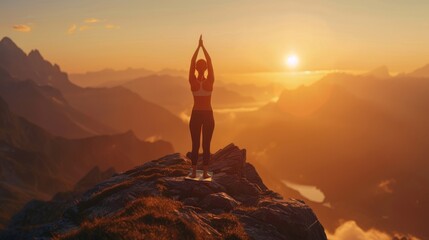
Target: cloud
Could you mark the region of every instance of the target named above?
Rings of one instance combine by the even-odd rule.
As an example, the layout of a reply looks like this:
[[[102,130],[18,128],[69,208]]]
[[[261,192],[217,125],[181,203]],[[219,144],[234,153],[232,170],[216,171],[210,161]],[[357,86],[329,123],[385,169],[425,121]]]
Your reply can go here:
[[[370,229],[366,231],[359,227],[355,221],[346,221],[340,226],[335,230],[334,234],[327,233],[327,238],[330,240],[390,240],[394,239],[392,236],[384,232],[380,231],[376,229]],[[413,236],[406,236],[409,240],[420,240]],[[400,234],[394,236],[400,239],[405,236]]]
[[[101,20],[96,18],[88,18],[83,21],[86,23],[96,23],[101,22]]]
[[[87,24],[79,25],[81,24],[74,24],[70,25],[67,31],[68,34],[73,34],[77,31],[84,31],[94,29],[102,29],[102,28],[111,30],[112,29],[120,29],[120,27],[119,25],[111,24],[105,24],[104,26],[99,24],[94,24],[100,22],[104,22],[107,20],[102,20],[95,18],[88,18],[83,21]]]
[[[76,32],[75,31],[77,30],[77,25],[76,24],[72,24],[68,29],[67,32],[68,34],[72,34]]]
[[[12,27],[15,31],[24,32],[29,32],[31,31],[31,27],[27,25],[23,24],[15,24],[17,25],[13,25]]]
[[[337,228],[334,233],[332,235],[328,233],[328,239],[333,240],[390,240],[393,238],[392,237],[385,233],[374,229],[370,229],[367,231],[365,231],[359,227],[355,221],[347,221]]]
[[[107,29],[119,29],[120,27],[120,26],[112,24],[106,24],[105,27]]]
[[[91,29],[92,27],[88,25],[83,25],[79,26],[75,24],[73,24],[68,28],[67,33],[69,34],[73,34],[77,31],[80,30],[78,31],[83,31]]]

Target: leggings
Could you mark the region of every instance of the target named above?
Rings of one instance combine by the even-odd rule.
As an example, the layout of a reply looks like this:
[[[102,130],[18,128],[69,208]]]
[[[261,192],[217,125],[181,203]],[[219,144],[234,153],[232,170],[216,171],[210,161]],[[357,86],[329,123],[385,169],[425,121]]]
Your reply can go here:
[[[197,165],[200,143],[200,137],[202,132],[203,163],[204,167],[208,165],[210,160],[210,145],[213,132],[215,124],[212,110],[193,110],[191,116],[189,125],[191,134],[192,144],[192,150],[191,155],[192,165]]]

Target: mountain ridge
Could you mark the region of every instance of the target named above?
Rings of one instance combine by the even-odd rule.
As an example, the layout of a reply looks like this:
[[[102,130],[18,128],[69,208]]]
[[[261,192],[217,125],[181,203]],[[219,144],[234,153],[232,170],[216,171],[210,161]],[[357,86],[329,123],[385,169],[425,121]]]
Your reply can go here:
[[[138,139],[134,133],[130,131],[114,135],[104,135],[79,139],[71,139],[55,136],[34,124],[10,111],[7,103],[0,98],[0,190],[1,195],[0,202],[0,230],[9,220],[10,216],[20,209],[26,202],[32,199],[47,199],[55,193],[69,189],[91,169],[96,166],[103,170],[113,167],[119,170],[124,170],[161,155],[173,151],[173,146],[166,141],[144,142]]]
[[[407,74],[407,75],[415,77],[429,77],[429,63],[417,69],[412,72]]]
[[[270,172],[265,179],[281,193],[290,196],[296,196],[282,184],[282,179],[305,185],[315,186],[323,192],[329,205],[309,202],[329,231],[334,232],[340,219],[352,219],[365,229],[376,229],[392,235],[396,233],[410,234],[425,240],[429,234],[423,223],[429,206],[419,203],[426,201],[429,191],[427,178],[421,178],[427,168],[427,142],[429,130],[427,126],[429,115],[427,105],[429,93],[429,79],[400,75],[385,79],[372,76],[335,73],[326,76],[314,84],[293,90],[286,90],[278,101],[252,114],[237,117],[238,123],[249,121],[260,124],[244,129],[235,140],[256,152],[255,157],[262,155],[260,161]],[[381,208],[386,202],[390,203],[388,208]],[[382,188],[384,184],[389,184],[389,189]],[[384,215],[389,217],[379,221]]]
[[[174,113],[180,114],[191,106],[192,106],[193,102],[192,96],[188,93],[190,92],[188,80],[184,77],[167,75],[154,74],[145,77],[141,77],[124,82],[121,86],[138,93],[143,98],[158,103]],[[238,92],[232,91],[223,86],[216,86],[215,89],[216,94],[213,94],[213,108],[224,108],[241,106],[255,102],[255,98],[244,95]],[[180,102],[176,101],[181,98]],[[153,90],[157,88],[157,92]]]
[[[49,85],[60,89],[61,90],[76,90],[76,86],[67,80],[67,74],[61,71],[61,70],[57,64],[52,64],[48,61],[44,59],[40,52],[36,49],[31,50],[28,55],[20,48],[8,37],[4,37],[0,43],[0,67],[2,67],[13,77],[20,80],[26,80],[30,79],[41,85]]]
[[[363,75],[376,77],[384,79],[392,77],[391,76],[389,70],[387,66],[383,65],[383,66],[378,67],[369,71]]]
[[[10,74],[16,81],[24,81],[30,79],[40,85],[47,85],[60,90],[64,97],[71,106],[100,124],[116,132],[121,132],[132,129],[140,139],[145,139],[154,136],[160,136],[164,139],[174,143],[175,147],[182,149],[186,146],[184,142],[180,140],[186,133],[186,128],[184,122],[177,116],[157,104],[144,99],[132,91],[122,87],[104,88],[83,88],[72,83],[68,78],[67,73],[61,71],[58,65],[52,64],[48,61],[44,59],[38,50],[32,50],[28,56],[9,38],[4,38],[0,47],[0,67]]]
[[[12,77],[5,71],[0,71],[0,95],[8,104],[12,111],[47,130],[52,134],[72,138],[86,137],[101,134],[108,134],[116,131],[96,121],[89,116],[84,114],[69,104],[61,92],[57,89],[48,85],[39,85],[31,80],[18,81]]]

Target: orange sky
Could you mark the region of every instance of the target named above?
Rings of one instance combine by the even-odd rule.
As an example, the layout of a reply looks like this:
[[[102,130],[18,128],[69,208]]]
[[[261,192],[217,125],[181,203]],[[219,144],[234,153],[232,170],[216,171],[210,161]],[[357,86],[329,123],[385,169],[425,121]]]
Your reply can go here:
[[[135,0],[126,2],[117,0],[75,1],[60,1],[52,0],[40,1],[2,0],[0,11],[1,20],[0,36],[9,36],[26,51],[37,47],[46,58],[60,65],[63,70],[70,72],[81,72],[102,69],[108,67],[116,69],[131,67],[143,67],[156,70],[166,68],[187,69],[190,58],[197,44],[199,34],[203,33],[207,48],[212,55],[216,71],[221,73],[278,72],[285,71],[284,58],[288,53],[296,53],[300,58],[299,70],[323,70],[336,69],[363,70],[385,65],[395,72],[410,71],[429,62],[429,1],[417,0],[404,1],[370,0],[351,1],[331,0],[308,0],[298,1],[276,0],[257,1],[245,0],[232,1],[224,0],[212,1],[198,0],[176,1],[172,0],[148,1]]]

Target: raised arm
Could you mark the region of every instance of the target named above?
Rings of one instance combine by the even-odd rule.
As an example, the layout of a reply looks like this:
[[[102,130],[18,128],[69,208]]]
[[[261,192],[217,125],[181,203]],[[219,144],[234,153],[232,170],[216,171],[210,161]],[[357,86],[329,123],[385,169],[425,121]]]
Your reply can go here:
[[[197,57],[200,46],[200,44],[195,51],[192,57],[190,66],[189,75],[189,81],[194,80],[196,79],[195,72],[196,59]]]
[[[208,80],[213,82],[214,80],[214,72],[211,59],[208,52],[207,51],[203,44],[201,42],[201,45],[204,55],[206,59],[207,65],[207,78]]]

